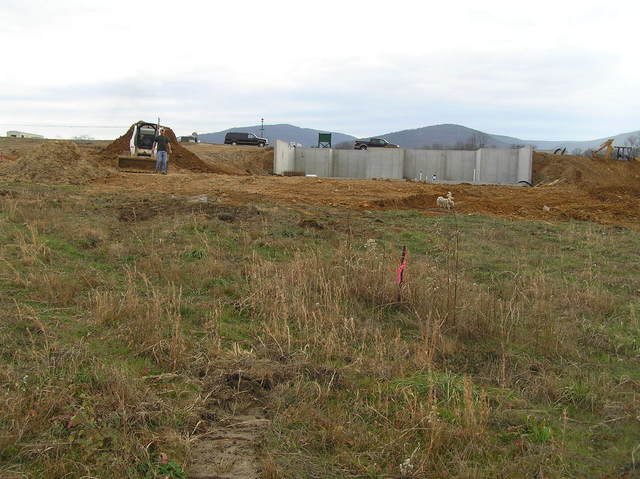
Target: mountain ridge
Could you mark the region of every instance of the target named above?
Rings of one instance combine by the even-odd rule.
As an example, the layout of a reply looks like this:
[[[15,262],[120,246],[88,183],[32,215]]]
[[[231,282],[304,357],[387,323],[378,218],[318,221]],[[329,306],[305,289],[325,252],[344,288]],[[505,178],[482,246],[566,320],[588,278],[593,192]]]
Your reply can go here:
[[[552,150],[558,148],[567,148],[567,151],[592,149],[596,148],[609,138],[614,138],[615,144],[624,146],[631,137],[636,137],[640,141],[640,130],[632,131],[590,140],[530,140],[504,135],[492,134],[462,125],[450,123],[446,123],[390,132],[371,136],[385,138],[389,141],[405,148],[473,148],[482,146],[504,148],[509,148],[515,145],[530,145],[542,150]],[[299,127],[294,125],[283,123],[282,124],[264,125],[264,136],[268,138],[271,145],[278,139],[287,142],[291,142],[305,146],[317,146],[318,133],[332,133],[332,146],[337,147],[349,147],[349,143],[357,139],[355,136],[333,131]],[[260,125],[235,127],[217,132],[200,134],[200,141],[211,143],[224,143],[224,136],[227,132],[236,131],[250,132],[260,136]]]

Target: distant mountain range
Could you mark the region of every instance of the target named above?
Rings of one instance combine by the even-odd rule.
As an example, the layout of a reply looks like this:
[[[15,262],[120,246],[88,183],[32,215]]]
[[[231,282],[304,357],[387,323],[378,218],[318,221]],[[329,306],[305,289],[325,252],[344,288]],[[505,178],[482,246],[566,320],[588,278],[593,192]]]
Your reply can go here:
[[[493,147],[509,147],[513,144],[523,144],[523,141],[515,139],[511,142],[499,139],[490,134],[463,126],[452,124],[444,124],[424,127],[416,129],[394,132],[378,135],[393,143],[405,148],[443,147],[447,148],[454,147],[478,147],[482,146]]]
[[[454,148],[486,146],[490,147],[507,148],[516,145],[531,145],[540,150],[551,150],[561,147],[566,147],[569,152],[577,149],[582,150],[596,148],[609,138],[614,138],[616,145],[625,146],[630,137],[640,138],[640,130],[592,140],[580,141],[569,140],[562,141],[527,140],[514,137],[492,134],[455,124],[441,124],[414,129],[387,133],[372,136],[384,138],[404,148]],[[316,146],[318,141],[318,133],[327,133],[331,131],[302,128],[288,124],[264,125],[264,136],[268,138],[271,145],[278,139],[288,142],[300,143],[304,146]],[[220,132],[199,134],[200,141],[211,143],[223,143],[225,134],[229,132],[251,132],[260,136],[260,125],[232,128]],[[331,132],[333,146],[349,148],[356,137],[343,133]]]
[[[614,145],[621,146],[626,146],[631,138],[635,136],[635,141],[639,141],[640,137],[640,130],[630,132],[617,134],[592,140],[577,141],[575,140],[551,141],[535,140],[521,140],[511,137],[496,135],[492,135],[492,137],[506,142],[514,141],[529,145],[535,146],[539,150],[551,150],[562,147],[567,149],[569,152],[575,149],[585,150],[598,148],[605,141],[612,138],[614,139]]]

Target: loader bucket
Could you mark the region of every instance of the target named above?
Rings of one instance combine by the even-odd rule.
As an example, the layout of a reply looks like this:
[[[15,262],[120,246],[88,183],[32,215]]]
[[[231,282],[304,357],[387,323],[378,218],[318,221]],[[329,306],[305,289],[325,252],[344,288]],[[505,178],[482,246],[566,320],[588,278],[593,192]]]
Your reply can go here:
[[[118,168],[127,171],[142,171],[140,172],[155,171],[155,160],[150,157],[142,157],[120,156],[118,159]]]

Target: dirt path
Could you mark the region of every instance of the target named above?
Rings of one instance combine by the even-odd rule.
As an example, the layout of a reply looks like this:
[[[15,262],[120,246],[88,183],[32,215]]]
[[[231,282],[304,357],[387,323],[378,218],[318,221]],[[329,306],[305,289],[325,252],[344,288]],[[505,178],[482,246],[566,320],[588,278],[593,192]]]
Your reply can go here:
[[[243,412],[223,419],[218,427],[213,428],[199,439],[192,447],[192,465],[189,472],[189,479],[260,479],[260,461],[258,449],[265,431],[271,422],[266,417],[264,409],[253,405]]]
[[[207,429],[195,439],[191,446],[191,456],[187,470],[189,479],[259,479],[265,476],[264,448],[265,438],[271,425],[269,405],[273,402],[270,397],[275,386],[291,374],[285,366],[269,360],[263,360],[251,357],[229,364],[222,362],[218,373],[202,387],[211,392],[202,412],[203,423],[207,424]]]

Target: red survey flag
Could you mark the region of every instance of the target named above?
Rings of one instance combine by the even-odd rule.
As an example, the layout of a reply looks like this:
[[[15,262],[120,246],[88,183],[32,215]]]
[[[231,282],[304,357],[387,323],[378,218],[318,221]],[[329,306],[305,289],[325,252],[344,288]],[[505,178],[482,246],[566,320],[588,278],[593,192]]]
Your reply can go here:
[[[399,266],[396,271],[397,275],[396,279],[396,283],[399,287],[402,284],[404,271],[407,266],[407,250],[406,246],[403,246],[403,248],[401,258],[401,262]]]

